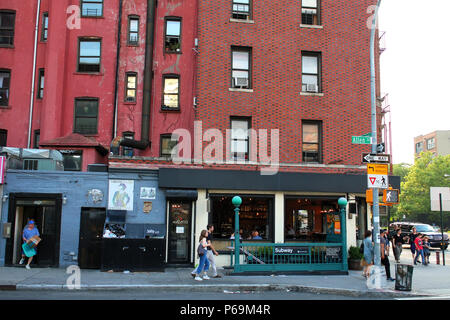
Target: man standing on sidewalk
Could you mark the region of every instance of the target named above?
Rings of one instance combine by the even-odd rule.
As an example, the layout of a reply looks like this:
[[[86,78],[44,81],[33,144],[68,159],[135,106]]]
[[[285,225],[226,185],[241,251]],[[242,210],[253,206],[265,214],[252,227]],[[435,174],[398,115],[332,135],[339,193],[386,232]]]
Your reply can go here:
[[[389,241],[386,236],[386,231],[384,230],[380,230],[380,244],[381,262],[385,267],[386,274],[387,278],[387,280],[391,281],[395,281],[394,280],[391,276],[390,269],[390,265],[388,255],[388,245]]]
[[[213,245],[212,244],[213,238],[212,234],[214,230],[214,226],[212,225],[207,225],[207,229],[208,233],[207,240],[208,247],[207,248],[207,258],[210,264],[213,273],[212,278],[221,278],[221,276],[217,273],[217,269],[215,261],[215,256],[218,256],[219,254],[215,249]],[[195,270],[191,272],[191,276],[195,277]]]

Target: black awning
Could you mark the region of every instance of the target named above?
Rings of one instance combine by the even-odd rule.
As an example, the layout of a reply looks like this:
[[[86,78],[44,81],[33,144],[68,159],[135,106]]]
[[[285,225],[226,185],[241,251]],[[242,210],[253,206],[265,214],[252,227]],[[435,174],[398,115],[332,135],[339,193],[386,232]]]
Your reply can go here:
[[[198,196],[198,194],[197,190],[187,189],[167,189],[166,191],[165,189],[166,198],[177,198],[197,200]]]

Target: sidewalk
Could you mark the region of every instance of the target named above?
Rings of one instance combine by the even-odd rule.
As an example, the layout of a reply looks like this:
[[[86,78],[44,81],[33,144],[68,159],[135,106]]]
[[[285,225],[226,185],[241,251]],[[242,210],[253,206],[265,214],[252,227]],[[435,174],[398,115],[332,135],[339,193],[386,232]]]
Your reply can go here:
[[[112,273],[95,270],[81,270],[81,289],[87,290],[114,289],[138,289],[177,290],[193,292],[204,291],[225,292],[238,292],[277,290],[336,294],[348,296],[381,297],[389,298],[398,297],[450,295],[450,265],[443,266],[435,264],[435,257],[430,266],[417,265],[414,269],[412,291],[408,292],[395,291],[395,282],[388,282],[388,288],[376,290],[369,290],[361,271],[349,271],[349,275],[300,275],[234,276],[226,275],[222,278],[206,280],[200,282],[194,281],[190,274],[191,269],[179,268],[167,268],[165,272]],[[0,290],[68,290],[66,283],[69,276],[65,269],[45,268],[34,268],[30,270],[19,267],[0,267]],[[400,263],[411,264],[411,253],[405,249]],[[392,277],[395,277],[394,262],[391,256],[391,269]]]

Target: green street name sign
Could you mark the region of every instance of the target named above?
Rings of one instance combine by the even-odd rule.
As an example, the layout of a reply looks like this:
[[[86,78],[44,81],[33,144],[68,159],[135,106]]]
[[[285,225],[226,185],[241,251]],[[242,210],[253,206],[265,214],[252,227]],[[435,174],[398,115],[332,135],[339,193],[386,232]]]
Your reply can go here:
[[[372,144],[372,140],[371,136],[353,136],[352,139],[352,144]]]

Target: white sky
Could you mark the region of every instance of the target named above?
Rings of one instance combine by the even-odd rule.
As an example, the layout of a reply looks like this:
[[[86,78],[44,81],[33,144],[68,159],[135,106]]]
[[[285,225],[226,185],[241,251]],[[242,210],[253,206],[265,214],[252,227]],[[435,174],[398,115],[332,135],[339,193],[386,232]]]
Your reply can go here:
[[[407,162],[412,164],[414,160],[414,137],[437,130],[450,130],[450,104],[449,100],[450,82],[450,0],[382,0],[379,16],[379,23],[380,31],[386,31],[386,50],[381,56],[381,93],[389,93],[389,103],[391,107],[393,150],[393,163]]]

